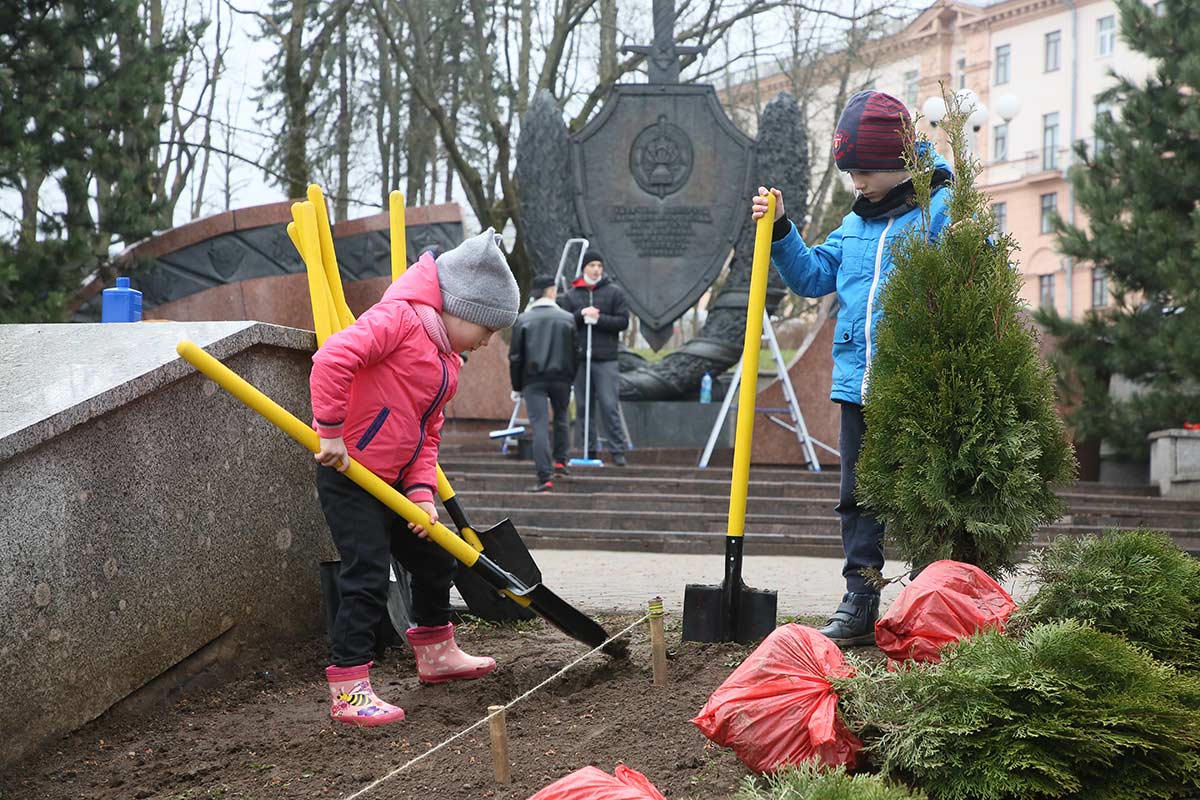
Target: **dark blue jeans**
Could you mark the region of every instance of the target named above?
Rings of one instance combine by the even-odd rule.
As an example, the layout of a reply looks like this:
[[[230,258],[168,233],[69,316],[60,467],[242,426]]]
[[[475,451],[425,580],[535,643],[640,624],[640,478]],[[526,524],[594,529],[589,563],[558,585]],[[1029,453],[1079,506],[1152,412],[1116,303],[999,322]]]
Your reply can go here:
[[[860,506],[855,496],[856,484],[855,471],[866,427],[862,405],[842,402],[839,441],[841,464],[839,502],[835,509],[841,518],[841,530],[845,559],[843,571],[848,592],[878,594],[878,590],[870,587],[860,572],[864,568],[882,569],[884,562],[883,538],[884,526],[865,508]]]

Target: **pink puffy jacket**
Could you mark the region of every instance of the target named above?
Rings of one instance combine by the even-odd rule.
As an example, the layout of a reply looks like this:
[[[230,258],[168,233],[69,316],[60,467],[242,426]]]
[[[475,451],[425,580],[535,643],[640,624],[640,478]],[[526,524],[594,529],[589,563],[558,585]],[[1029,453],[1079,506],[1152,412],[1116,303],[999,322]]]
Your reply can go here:
[[[427,333],[410,303],[425,303],[441,313],[442,303],[436,265],[431,255],[427,254],[390,286],[381,299],[349,327],[331,336],[313,357],[310,386],[315,429],[322,438],[343,437],[350,455],[388,483],[395,484],[413,502],[431,501],[436,489],[436,464],[444,407],[457,390],[461,360],[457,353],[442,353]]]

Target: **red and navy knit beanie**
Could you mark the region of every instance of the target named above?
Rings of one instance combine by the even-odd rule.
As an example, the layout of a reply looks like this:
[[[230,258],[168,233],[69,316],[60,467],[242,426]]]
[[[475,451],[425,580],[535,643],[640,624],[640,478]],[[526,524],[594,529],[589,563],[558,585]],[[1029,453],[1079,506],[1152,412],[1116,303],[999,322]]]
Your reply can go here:
[[[833,140],[833,149],[836,165],[840,171],[897,171],[906,169],[904,158],[905,145],[912,134],[911,118],[904,104],[893,96],[877,91],[862,91],[853,95],[847,103],[838,121]]]

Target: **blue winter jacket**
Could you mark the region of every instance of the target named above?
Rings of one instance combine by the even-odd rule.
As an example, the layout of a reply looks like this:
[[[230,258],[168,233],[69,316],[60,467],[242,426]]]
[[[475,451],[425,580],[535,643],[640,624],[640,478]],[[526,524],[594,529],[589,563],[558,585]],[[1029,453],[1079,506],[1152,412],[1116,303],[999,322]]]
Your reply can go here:
[[[831,399],[836,402],[863,403],[874,350],[873,332],[880,319],[879,292],[893,267],[890,246],[904,230],[920,225],[920,209],[912,209],[895,216],[865,219],[852,212],[845,216],[840,226],[829,235],[823,244],[811,248],[806,245],[793,224],[784,239],[773,242],[771,250],[772,261],[788,287],[797,294],[808,297],[821,297],[836,290],[839,304],[833,343],[833,377]],[[931,200],[930,236],[935,239],[948,220],[949,184],[935,190]],[[949,170],[949,164],[939,155],[935,155],[935,166]]]

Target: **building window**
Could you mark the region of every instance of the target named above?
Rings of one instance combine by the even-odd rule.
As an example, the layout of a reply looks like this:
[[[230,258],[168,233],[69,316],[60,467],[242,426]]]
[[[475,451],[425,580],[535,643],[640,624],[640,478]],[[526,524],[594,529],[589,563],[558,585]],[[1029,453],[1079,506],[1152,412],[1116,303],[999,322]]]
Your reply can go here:
[[[1155,15],[1161,17],[1166,15],[1165,0],[1157,0],[1159,1],[1154,3],[1153,8]]]
[[[919,95],[918,88],[919,72],[915,70],[904,73],[905,97],[905,102],[911,108],[916,108]]]
[[[995,161],[1006,161],[1008,157],[1008,123],[1001,123],[993,127],[993,152]]]
[[[959,58],[956,63],[957,83],[957,88],[961,89],[966,87],[966,58]]]
[[[1094,141],[1093,154],[1100,154],[1106,149],[1107,145],[1102,132],[1102,126],[1107,123],[1112,121],[1113,117],[1112,110],[1112,104],[1106,101],[1097,101],[1095,107],[1095,119],[1093,125]]]
[[[1053,31],[1045,35],[1044,60],[1044,72],[1051,72],[1060,69],[1061,65],[1061,31]]]
[[[1040,233],[1045,234],[1054,232],[1053,218],[1057,210],[1057,192],[1040,195],[1041,203],[1041,216]]]
[[[1010,45],[1003,45],[997,47],[995,51],[995,63],[994,84],[998,85],[1007,84],[1010,79],[1010,71],[1011,49]]]
[[[992,205],[993,217],[996,228],[998,234],[1002,235],[1007,232],[1007,207],[1006,202],[997,202]]]
[[[1039,306],[1043,309],[1054,309],[1054,274],[1039,276]]]
[[[1102,268],[1093,268],[1092,275],[1092,303],[1093,307],[1102,307],[1107,306],[1109,293],[1108,290],[1108,280],[1106,271]]]
[[[1043,115],[1043,148],[1042,169],[1047,171],[1058,169],[1059,112],[1054,112]]]
[[[1115,45],[1115,36],[1116,32],[1115,17],[1111,15],[1099,19],[1097,25],[1097,49],[1098,55],[1102,57],[1112,55]]]

